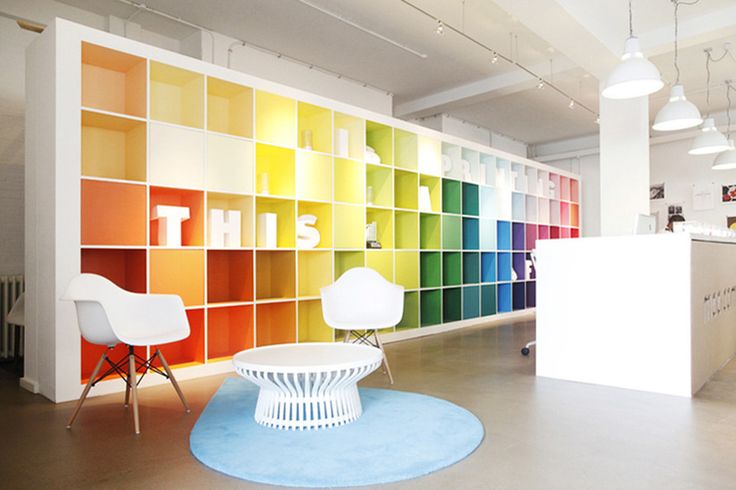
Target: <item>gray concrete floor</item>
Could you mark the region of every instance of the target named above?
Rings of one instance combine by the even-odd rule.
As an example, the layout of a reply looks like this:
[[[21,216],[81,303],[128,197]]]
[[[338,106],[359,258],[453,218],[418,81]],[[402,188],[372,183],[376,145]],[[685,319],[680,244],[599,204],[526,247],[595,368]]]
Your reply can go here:
[[[534,377],[534,356],[520,356],[519,348],[534,335],[534,321],[519,321],[497,326],[483,326],[392,344],[387,347],[396,380],[395,389],[425,393],[450,400],[474,412],[483,422],[487,435],[478,449],[466,459],[453,466],[421,478],[384,486],[390,489],[475,489],[498,488],[523,489],[599,489],[603,488],[736,489],[736,361],[725,367],[693,400]],[[135,437],[130,416],[122,407],[122,394],[89,399],[71,432],[64,427],[74,403],[56,404],[18,389],[15,379],[0,376],[0,488],[264,488],[208,470],[189,454],[188,435],[199,414],[226,376],[210,377],[181,383],[194,412],[185,416],[170,385],[140,390],[142,435]],[[365,386],[387,387],[386,379],[378,372],[366,379]],[[384,454],[366,455],[391,461],[389,448]]]

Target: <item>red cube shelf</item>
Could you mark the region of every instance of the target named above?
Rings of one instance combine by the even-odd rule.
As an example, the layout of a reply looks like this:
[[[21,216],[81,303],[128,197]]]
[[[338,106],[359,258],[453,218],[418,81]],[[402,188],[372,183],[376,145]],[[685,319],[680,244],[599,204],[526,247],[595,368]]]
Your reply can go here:
[[[242,306],[208,308],[208,330],[207,337],[208,341],[207,356],[209,361],[216,361],[231,357],[238,352],[252,348],[254,344],[254,321],[252,304]]]
[[[253,251],[246,251],[208,250],[207,255],[207,261],[208,303],[239,302],[253,301]]]

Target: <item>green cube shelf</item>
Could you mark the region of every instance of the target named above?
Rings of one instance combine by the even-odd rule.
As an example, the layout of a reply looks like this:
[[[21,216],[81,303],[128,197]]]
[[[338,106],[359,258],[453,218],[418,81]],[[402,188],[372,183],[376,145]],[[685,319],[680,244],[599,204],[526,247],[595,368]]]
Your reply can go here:
[[[433,287],[440,287],[442,284],[441,252],[421,252],[420,257],[420,287],[424,288]]]
[[[425,249],[432,249],[436,250],[441,248],[441,236],[440,232],[441,228],[440,224],[441,220],[441,216],[436,214],[426,214],[422,213],[420,216],[420,248]]]
[[[482,285],[481,288],[481,316],[495,315],[497,311],[496,300],[496,285]]]
[[[442,208],[443,212],[448,213],[460,214],[462,210],[461,199],[461,182],[448,179],[442,179]]]
[[[442,321],[442,289],[434,289],[436,290],[421,291],[420,296],[420,323],[422,327],[440,324]]]
[[[448,250],[460,250],[462,247],[462,217],[458,216],[444,215],[442,218],[442,248]]]
[[[466,215],[479,216],[479,189],[477,185],[468,183],[462,183],[462,213]]]
[[[442,256],[443,260],[442,268],[443,276],[443,285],[445,286],[460,285],[462,281],[462,256],[460,252],[443,252]]]

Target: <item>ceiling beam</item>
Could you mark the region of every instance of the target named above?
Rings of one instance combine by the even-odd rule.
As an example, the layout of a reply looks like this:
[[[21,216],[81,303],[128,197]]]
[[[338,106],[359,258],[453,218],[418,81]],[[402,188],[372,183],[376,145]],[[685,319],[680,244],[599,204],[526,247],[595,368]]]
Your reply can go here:
[[[678,46],[684,48],[700,44],[712,42],[731,36],[736,35],[736,5],[735,5],[679,22]],[[648,56],[653,56],[673,52],[674,26],[673,22],[660,28],[645,32],[640,34],[641,43]]]
[[[397,104],[394,108],[394,117],[405,118],[419,118],[450,111],[454,108],[461,107],[533,88],[537,85],[538,80],[522,70],[517,69],[504,74],[490,77],[407,101]],[[553,61],[552,65],[554,69],[553,74],[559,74],[577,67],[563,56]],[[531,71],[549,76],[549,62],[529,67]]]
[[[538,0],[493,0],[497,5],[522,24],[582,68],[600,80],[604,80],[611,69],[618,63],[620,54],[615,53],[611,50],[584,26],[576,20],[558,0],[546,0],[542,3]]]

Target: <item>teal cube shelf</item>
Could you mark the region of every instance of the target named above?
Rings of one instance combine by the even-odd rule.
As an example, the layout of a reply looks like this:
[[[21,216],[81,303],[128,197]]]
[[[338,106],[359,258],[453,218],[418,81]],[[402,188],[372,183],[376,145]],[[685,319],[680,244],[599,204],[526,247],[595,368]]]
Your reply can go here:
[[[462,293],[461,288],[451,288],[447,289],[443,289],[443,322],[449,322],[458,321],[462,319]]]
[[[462,183],[462,211],[464,215],[479,216],[479,189],[477,185],[468,183]]]
[[[446,250],[458,250],[462,249],[462,216],[443,215],[442,218],[442,248]]]

